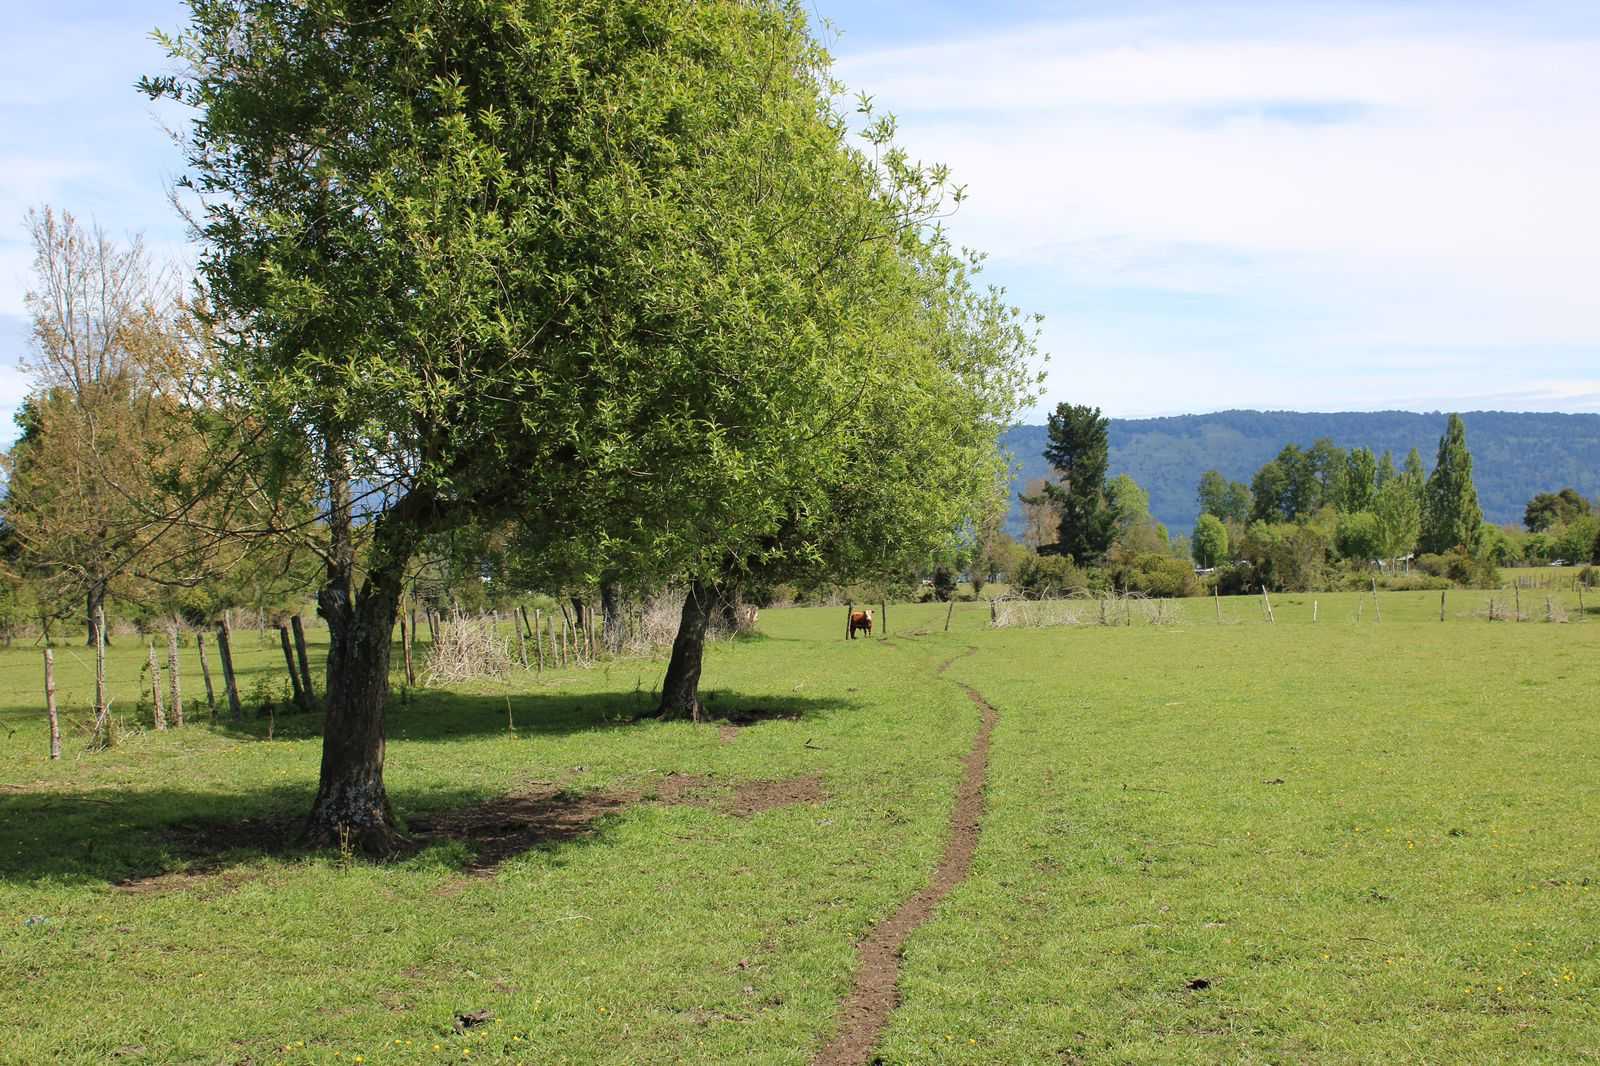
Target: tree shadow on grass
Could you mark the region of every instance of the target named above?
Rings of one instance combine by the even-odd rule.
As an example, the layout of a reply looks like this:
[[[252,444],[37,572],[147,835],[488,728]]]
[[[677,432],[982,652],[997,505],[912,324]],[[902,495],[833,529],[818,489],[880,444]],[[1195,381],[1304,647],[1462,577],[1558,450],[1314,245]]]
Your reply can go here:
[[[297,840],[312,795],[305,787],[280,787],[248,796],[154,788],[117,795],[46,793],[0,794],[0,884],[108,884],[122,891],[144,894],[184,888],[209,878],[226,877],[261,858],[296,859],[312,855]],[[462,790],[435,790],[404,797],[426,811],[406,819],[408,834],[396,852],[379,862],[400,863],[441,845],[461,844],[440,853],[440,861],[467,874],[484,875],[523,852],[584,842],[603,832],[609,820],[637,799],[633,794],[583,791],[542,784],[494,797]]]
[[[259,787],[245,794],[167,787],[72,791],[0,786],[0,883],[107,883],[129,891],[159,891],[224,873],[264,857],[293,858],[308,854],[297,841],[315,786],[298,783]],[[388,861],[403,861],[442,844],[461,843],[440,853],[465,874],[487,874],[515,856],[537,848],[562,847],[595,839],[613,818],[640,797],[633,793],[581,791],[555,781],[536,781],[499,796],[468,789],[391,790],[390,798],[408,831],[407,841]],[[506,696],[428,692],[389,709],[388,737],[423,743],[465,740],[507,732]],[[651,722],[625,694],[511,694],[511,719],[519,736],[538,736],[627,728]],[[843,700],[743,695],[725,690],[709,694],[709,719],[745,727],[776,719],[798,720],[853,707]],[[321,716],[301,715],[274,720],[275,737],[315,735]],[[267,720],[216,726],[243,739],[266,737]],[[93,758],[115,760],[115,750]]]
[[[458,693],[445,690],[415,689],[392,694],[386,712],[386,734],[389,739],[426,742],[476,739],[513,729],[521,735],[558,735],[637,726],[655,722],[656,696],[640,688],[631,693],[489,692]],[[704,690],[705,721],[747,725],[770,720],[801,720],[855,707],[855,702],[842,699],[751,694],[730,690]],[[239,723],[219,719],[211,726],[227,735],[265,739],[270,731],[276,738],[297,739],[321,735],[322,714],[286,713],[267,717],[248,717]]]

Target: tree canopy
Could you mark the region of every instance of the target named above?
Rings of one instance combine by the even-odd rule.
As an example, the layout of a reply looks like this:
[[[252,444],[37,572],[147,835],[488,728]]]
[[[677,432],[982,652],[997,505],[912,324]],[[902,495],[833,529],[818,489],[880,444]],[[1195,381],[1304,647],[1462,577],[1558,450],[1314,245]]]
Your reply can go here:
[[[782,531],[860,499],[844,487],[873,484],[859,455],[896,416],[937,437],[958,423],[977,426],[949,462],[975,459],[1026,388],[1031,342],[1003,303],[965,288],[968,267],[928,225],[958,197],[941,168],[920,166],[892,144],[893,122],[868,116],[868,153],[845,148],[849,125],[796,2],[626,0],[352,3],[341,0],[193,0],[190,29],[166,42],[188,73],[146,80],[145,90],[192,106],[187,183],[199,194],[200,266],[223,368],[215,394],[271,436],[260,455],[325,482],[330,535],[320,607],[332,634],[322,781],[307,832],[324,841],[349,831],[367,847],[385,847],[392,828],[382,776],[388,641],[406,564],[428,537],[469,524],[521,523],[535,546],[560,544],[572,573],[622,566],[699,583],[772,548]],[[969,513],[970,490],[922,513],[941,521]],[[948,324],[977,307],[1003,339]],[[918,472],[918,486],[950,486],[938,465]],[[979,463],[958,476],[987,485],[995,465]],[[924,450],[888,449],[886,455],[938,461]],[[364,508],[351,498],[352,485],[375,486]]]

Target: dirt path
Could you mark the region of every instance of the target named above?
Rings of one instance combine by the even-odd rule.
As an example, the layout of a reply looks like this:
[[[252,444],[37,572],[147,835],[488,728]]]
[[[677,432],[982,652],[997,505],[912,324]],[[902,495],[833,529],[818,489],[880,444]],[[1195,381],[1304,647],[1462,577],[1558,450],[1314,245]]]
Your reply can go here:
[[[951,818],[950,837],[929,885],[902,904],[897,911],[874,927],[858,947],[858,963],[852,990],[840,1008],[838,1034],[813,1060],[813,1066],[863,1066],[871,1062],[881,1033],[899,1002],[898,980],[901,948],[909,935],[930,918],[936,905],[968,875],[979,839],[989,745],[999,715],[975,689],[961,686],[981,714],[981,724],[970,751],[963,759],[964,770]],[[941,676],[954,659],[938,668]]]

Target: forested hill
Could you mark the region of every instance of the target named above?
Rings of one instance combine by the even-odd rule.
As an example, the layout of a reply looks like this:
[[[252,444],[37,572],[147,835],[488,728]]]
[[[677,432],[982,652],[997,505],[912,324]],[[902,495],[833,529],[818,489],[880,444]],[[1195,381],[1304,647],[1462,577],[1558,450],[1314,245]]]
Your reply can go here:
[[[1307,445],[1324,436],[1346,449],[1365,445],[1377,454],[1390,450],[1398,466],[1412,447],[1418,448],[1428,469],[1432,467],[1447,415],[1405,412],[1327,413],[1227,411],[1218,413],[1147,419],[1111,419],[1109,475],[1129,474],[1150,494],[1152,514],[1173,532],[1189,532],[1196,516],[1196,487],[1203,472],[1214,467],[1230,479],[1248,483],[1256,470],[1288,443]],[[1476,482],[1486,519],[1494,523],[1519,522],[1530,495],[1571,486],[1590,498],[1600,494],[1600,414],[1513,413],[1487,411],[1463,413]],[[1019,426],[1002,439],[1022,468],[1015,481],[1009,530],[1020,533],[1021,519],[1014,491],[1035,477],[1050,476],[1042,453],[1047,438],[1044,426]]]

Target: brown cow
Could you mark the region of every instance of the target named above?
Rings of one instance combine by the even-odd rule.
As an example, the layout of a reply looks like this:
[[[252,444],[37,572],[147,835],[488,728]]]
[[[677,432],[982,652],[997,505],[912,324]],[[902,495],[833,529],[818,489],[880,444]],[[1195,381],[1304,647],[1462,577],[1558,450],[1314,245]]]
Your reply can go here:
[[[857,631],[862,629],[870,637],[873,626],[873,612],[869,609],[864,611],[852,611],[849,616],[848,633],[849,639],[854,639]]]

